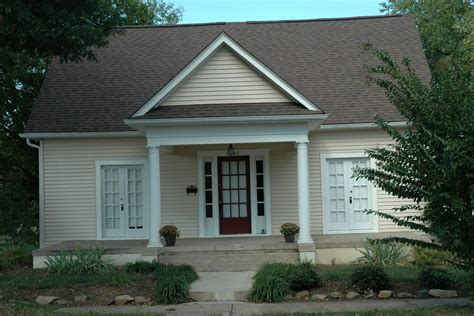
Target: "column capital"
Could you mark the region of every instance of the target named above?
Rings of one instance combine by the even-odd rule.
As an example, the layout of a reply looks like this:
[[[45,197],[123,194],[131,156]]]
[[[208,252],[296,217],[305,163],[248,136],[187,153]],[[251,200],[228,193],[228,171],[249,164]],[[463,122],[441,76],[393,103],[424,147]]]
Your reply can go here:
[[[160,148],[159,144],[158,146],[154,145],[147,145],[148,152],[151,154],[158,153]]]
[[[297,141],[294,143],[298,146],[301,145],[305,145],[309,144],[309,140],[304,140],[306,141]]]

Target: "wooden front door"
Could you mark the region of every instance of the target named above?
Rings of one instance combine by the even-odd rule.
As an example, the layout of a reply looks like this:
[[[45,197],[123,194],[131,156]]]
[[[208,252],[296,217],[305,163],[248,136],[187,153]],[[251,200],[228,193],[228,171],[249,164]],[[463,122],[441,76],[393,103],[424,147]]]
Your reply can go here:
[[[231,157],[218,157],[219,203],[219,222],[220,234],[251,234],[250,180],[250,171],[249,156],[233,156]]]

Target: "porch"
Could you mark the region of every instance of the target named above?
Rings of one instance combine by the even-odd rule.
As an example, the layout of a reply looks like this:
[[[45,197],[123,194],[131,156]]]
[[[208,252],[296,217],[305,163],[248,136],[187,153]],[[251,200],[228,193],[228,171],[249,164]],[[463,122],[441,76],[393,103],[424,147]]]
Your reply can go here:
[[[47,256],[57,255],[62,251],[71,250],[78,247],[87,248],[93,247],[105,249],[105,259],[118,266],[124,265],[129,262],[133,262],[142,260],[151,261],[155,259],[163,263],[184,264],[191,264],[199,271],[254,271],[265,262],[299,262],[299,247],[297,243],[285,243],[282,236],[266,236],[256,237],[250,236],[248,237],[186,238],[178,239],[175,247],[147,247],[148,240],[107,240],[65,241],[33,251],[34,268],[43,268]],[[394,232],[390,233],[357,234],[315,235],[311,236],[315,242],[316,264],[342,264],[349,263],[361,255],[355,248],[363,247],[366,238],[383,238],[393,236],[401,236],[416,239],[423,239],[425,238],[412,232]]]

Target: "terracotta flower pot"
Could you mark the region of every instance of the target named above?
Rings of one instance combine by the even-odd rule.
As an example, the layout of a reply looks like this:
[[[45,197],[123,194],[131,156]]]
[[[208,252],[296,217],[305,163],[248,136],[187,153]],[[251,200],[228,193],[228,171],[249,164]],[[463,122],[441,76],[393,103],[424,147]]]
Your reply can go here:
[[[164,237],[166,246],[175,246],[176,240],[176,236],[166,236]]]
[[[285,241],[287,243],[294,243],[295,237],[295,235],[284,235]]]

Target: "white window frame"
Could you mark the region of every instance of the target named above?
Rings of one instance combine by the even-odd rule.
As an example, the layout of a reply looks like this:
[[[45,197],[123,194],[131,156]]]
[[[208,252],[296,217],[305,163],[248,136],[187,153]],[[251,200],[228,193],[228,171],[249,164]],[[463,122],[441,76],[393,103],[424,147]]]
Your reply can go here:
[[[320,154],[321,178],[321,188],[322,206],[323,228],[323,235],[337,234],[370,233],[374,233],[379,231],[378,220],[378,216],[374,215],[372,216],[373,224],[373,228],[368,230],[329,230],[330,220],[329,222],[330,216],[329,212],[328,197],[329,191],[327,185],[328,181],[327,174],[327,159],[346,159],[369,158],[369,165],[372,169],[376,167],[375,160],[368,157],[365,152],[324,152]],[[371,208],[376,210],[378,206],[377,201],[377,187],[371,182]]]
[[[227,156],[226,150],[210,151],[197,151],[198,188],[199,222],[199,238],[232,237],[259,236],[271,236],[271,228],[272,213],[271,209],[270,162],[268,149],[246,149],[244,150],[238,150],[240,156],[250,156],[250,169],[251,185],[250,189],[251,199],[251,224],[252,232],[249,234],[239,234],[219,235],[219,228],[218,179],[218,157],[223,157]],[[264,161],[264,189],[266,232],[265,234],[258,233],[256,225],[257,214],[256,189],[256,159]],[[204,180],[204,162],[212,161],[213,203],[214,235],[206,235],[205,229],[205,225],[206,218],[204,189],[205,185]]]
[[[148,160],[101,160],[95,162],[96,197],[96,240],[119,240],[142,239],[149,239],[149,234],[149,195],[148,184],[149,180],[148,167]],[[102,194],[101,190],[102,184],[102,171],[101,173],[102,166],[135,166],[143,166],[143,184],[144,218],[144,236],[129,236],[109,237],[105,237],[103,232],[102,209]]]

